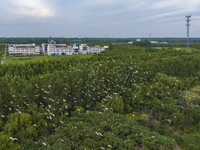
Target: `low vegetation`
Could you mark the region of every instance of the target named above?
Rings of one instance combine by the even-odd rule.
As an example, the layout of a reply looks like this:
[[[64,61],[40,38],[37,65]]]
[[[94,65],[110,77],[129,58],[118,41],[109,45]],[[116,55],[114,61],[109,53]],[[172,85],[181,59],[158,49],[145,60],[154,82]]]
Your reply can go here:
[[[5,64],[23,64],[31,62],[44,61],[42,60],[48,61],[50,59],[55,59],[53,60],[61,59],[66,58],[64,59],[73,58],[89,58],[93,56],[92,54],[84,55],[73,55],[61,56],[63,55],[57,56],[55,56],[51,55],[53,56],[44,55],[40,54],[42,55],[26,55],[12,56],[8,56],[7,55]]]

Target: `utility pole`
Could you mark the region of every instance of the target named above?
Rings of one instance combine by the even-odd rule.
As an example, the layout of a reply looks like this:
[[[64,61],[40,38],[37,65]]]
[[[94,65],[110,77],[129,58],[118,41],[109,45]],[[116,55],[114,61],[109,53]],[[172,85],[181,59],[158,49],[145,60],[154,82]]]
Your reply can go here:
[[[187,25],[186,23],[187,29],[187,35],[186,46],[186,50],[189,54],[189,29],[191,18],[190,20],[191,15],[187,15],[186,17],[185,15],[186,19]]]
[[[149,41],[151,41],[151,33],[149,33]]]

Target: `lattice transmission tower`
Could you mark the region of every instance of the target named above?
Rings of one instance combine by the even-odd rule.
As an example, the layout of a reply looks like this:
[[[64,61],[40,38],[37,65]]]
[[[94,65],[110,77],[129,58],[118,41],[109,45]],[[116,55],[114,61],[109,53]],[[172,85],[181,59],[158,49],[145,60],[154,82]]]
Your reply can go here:
[[[186,22],[187,30],[187,37],[186,46],[186,50],[189,54],[189,45],[190,47],[189,40],[189,28],[191,20],[191,18],[190,20],[191,15],[186,15],[185,18],[186,16],[186,20],[187,24]]]

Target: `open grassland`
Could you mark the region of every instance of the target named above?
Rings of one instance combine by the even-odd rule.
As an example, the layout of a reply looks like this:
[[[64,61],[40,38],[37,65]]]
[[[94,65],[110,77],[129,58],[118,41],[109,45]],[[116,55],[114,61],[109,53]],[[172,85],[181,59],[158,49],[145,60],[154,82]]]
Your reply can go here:
[[[84,55],[78,54],[80,55],[61,55],[57,56],[51,55],[53,56],[43,55],[32,55],[8,56],[7,55],[5,64],[25,64],[23,63],[34,61],[34,62],[46,60],[46,61],[50,59],[58,59],[67,58],[65,59],[72,58],[90,58],[95,54],[90,54]],[[149,50],[145,47],[131,48],[124,46],[122,47],[120,47],[114,50],[105,51],[98,55],[106,55],[108,56],[113,55],[111,56],[116,55],[131,56],[133,53],[137,53],[137,49],[139,53],[149,51],[155,51],[163,49],[166,50],[170,49],[171,48],[161,47],[153,47],[149,48]],[[172,50],[181,51],[186,51],[186,48],[184,47],[173,47]],[[192,48],[190,48],[190,52],[196,51],[198,49]]]
[[[93,54],[81,55],[81,54],[79,55],[61,55],[57,56],[59,55],[56,56],[52,55],[54,56],[42,55],[34,55],[18,56],[8,56],[7,55],[5,64],[23,64],[27,62],[36,61],[36,62],[39,61],[47,60],[52,59],[60,59],[65,58],[63,59],[67,58],[65,59],[72,58],[89,58],[93,56]]]

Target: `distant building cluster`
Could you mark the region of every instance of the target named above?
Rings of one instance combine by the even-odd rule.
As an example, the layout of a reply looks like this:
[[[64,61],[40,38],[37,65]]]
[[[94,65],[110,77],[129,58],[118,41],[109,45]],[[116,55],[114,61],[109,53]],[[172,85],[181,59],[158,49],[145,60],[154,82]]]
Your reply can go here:
[[[155,44],[168,44],[168,42],[162,42],[154,41],[150,41],[150,43]]]
[[[53,40],[52,40],[47,44],[42,44],[42,46],[37,46],[33,43],[34,44],[9,44],[9,55],[24,55],[39,54],[56,55],[65,55],[82,54],[92,54],[99,53],[103,51],[108,50],[108,46],[100,47],[99,45],[93,46],[91,47],[86,44],[74,44],[73,46],[69,46],[66,44],[55,44],[57,43]]]
[[[168,44],[168,42],[162,42],[154,41],[150,41],[151,44]],[[137,42],[141,42],[143,40],[141,39],[136,39]],[[131,41],[129,42],[126,43],[128,44],[133,44],[133,42]]]

